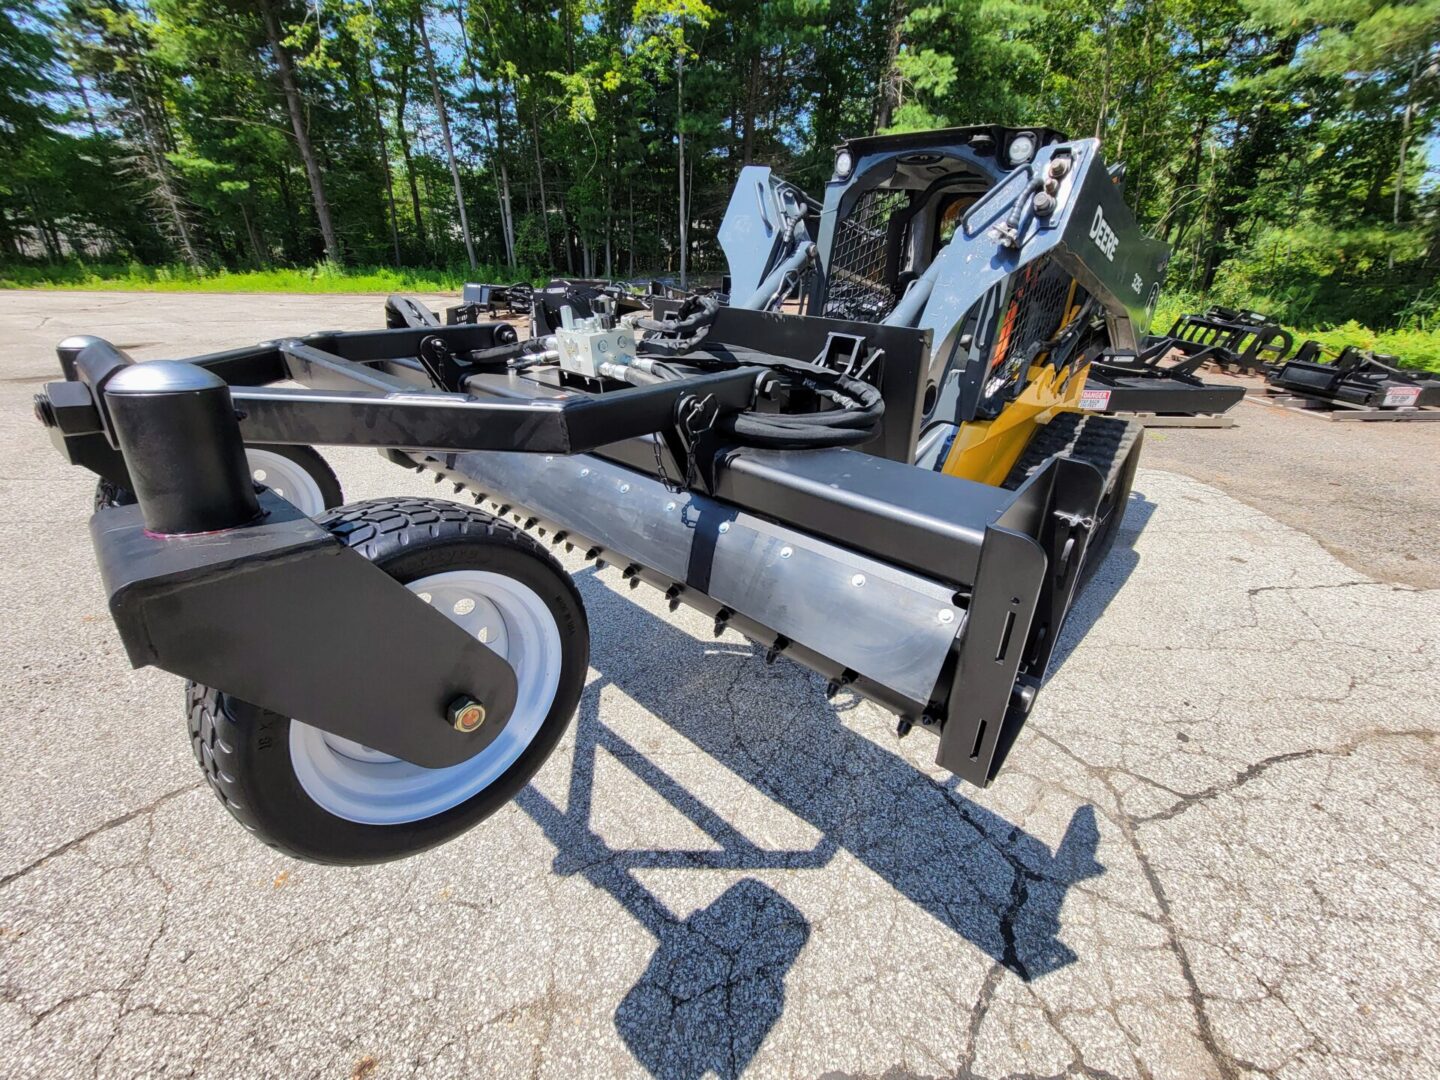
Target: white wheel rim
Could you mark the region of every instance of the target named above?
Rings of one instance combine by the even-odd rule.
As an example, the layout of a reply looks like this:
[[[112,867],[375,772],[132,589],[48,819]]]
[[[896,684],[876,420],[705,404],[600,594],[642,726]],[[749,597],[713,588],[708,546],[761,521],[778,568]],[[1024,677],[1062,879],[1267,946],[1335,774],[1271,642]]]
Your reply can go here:
[[[561,636],[553,615],[537,593],[514,579],[490,571],[466,570],[427,576],[407,585],[504,658],[516,670],[517,703],[506,726],[490,745],[473,757],[450,768],[426,769],[294,720],[289,726],[292,766],[303,789],[321,808],[343,819],[365,824],[390,825],[419,821],[444,812],[484,791],[516,761],[536,737],[553,704],[561,674]],[[439,722],[434,718],[416,718],[409,722]]]
[[[289,501],[308,516],[315,517],[326,509],[324,496],[318,483],[306,469],[291,459],[273,451],[246,447],[246,453],[253,479],[264,484]]]

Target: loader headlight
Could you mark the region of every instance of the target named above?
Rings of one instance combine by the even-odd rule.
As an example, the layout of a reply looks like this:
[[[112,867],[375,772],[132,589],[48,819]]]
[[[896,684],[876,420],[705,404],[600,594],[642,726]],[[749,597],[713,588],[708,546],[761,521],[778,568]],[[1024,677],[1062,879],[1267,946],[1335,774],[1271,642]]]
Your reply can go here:
[[[843,149],[838,152],[835,162],[835,175],[837,179],[846,179],[852,172],[854,165],[853,157],[848,149]]]
[[[1031,160],[1036,150],[1036,140],[1034,134],[1027,132],[1022,132],[1014,137],[1010,142],[1007,148],[1007,161],[1013,167],[1018,166]]]

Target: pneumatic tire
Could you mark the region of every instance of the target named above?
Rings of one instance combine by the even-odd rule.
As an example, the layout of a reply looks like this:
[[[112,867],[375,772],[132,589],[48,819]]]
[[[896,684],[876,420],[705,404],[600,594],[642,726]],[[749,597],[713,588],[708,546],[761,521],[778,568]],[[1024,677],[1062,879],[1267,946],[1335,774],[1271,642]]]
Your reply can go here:
[[[204,686],[187,685],[188,725],[193,751],[210,786],[233,817],[265,843],[298,858],[329,864],[365,864],[403,858],[451,839],[494,813],[526,784],[558,744],[577,709],[588,666],[588,624],[575,584],[548,552],[525,533],[476,509],[438,499],[383,499],[342,506],[317,518],[332,534],[488,643],[515,667],[520,699],[504,730],[483,752],[449,769],[427,770],[376,752]],[[385,627],[337,627],[336,633],[385,633]],[[422,715],[396,722],[437,723],[440,718]]]
[[[322,456],[309,445],[247,445],[246,452],[254,480],[276,489],[277,493],[290,500],[309,516],[313,517],[344,502],[341,485],[333,470]],[[110,507],[134,504],[134,492],[102,478],[97,484],[94,500],[95,511]]]

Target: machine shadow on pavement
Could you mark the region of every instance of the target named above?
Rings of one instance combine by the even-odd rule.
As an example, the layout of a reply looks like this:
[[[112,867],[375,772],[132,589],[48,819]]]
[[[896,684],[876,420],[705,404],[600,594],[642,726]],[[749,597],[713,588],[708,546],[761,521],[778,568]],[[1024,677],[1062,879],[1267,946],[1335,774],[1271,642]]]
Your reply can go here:
[[[699,640],[638,608],[586,571],[577,577],[594,631],[592,665],[601,675],[588,686],[577,721],[575,756],[564,811],[531,785],[516,800],[556,847],[555,872],[580,875],[612,897],[659,942],[647,969],[616,1008],[615,1027],[636,1059],[654,1076],[690,1080],[711,1072],[728,1079],[742,1073],[785,1008],[785,977],[809,938],[810,921],[791,901],[756,877],[742,877],[706,906],[681,919],[634,877],[633,870],[676,869],[738,873],[825,868],[841,849],[1004,968],[1028,982],[1070,964],[1077,956],[1057,938],[1063,903],[1070,886],[1105,872],[1095,858],[1100,835],[1092,806],[1077,808],[1057,850],[959,793],[956,779],[934,780],[897,754],[842,724],[839,715],[859,704],[841,697],[827,703],[821,680],[786,660],[767,667],[749,643]],[[601,719],[600,698],[609,685],[821,835],[813,846],[788,851],[760,847]],[[611,848],[590,821],[597,751],[604,750],[709,837],[715,846],[698,850]],[[888,723],[875,714],[875,739],[893,738]]]

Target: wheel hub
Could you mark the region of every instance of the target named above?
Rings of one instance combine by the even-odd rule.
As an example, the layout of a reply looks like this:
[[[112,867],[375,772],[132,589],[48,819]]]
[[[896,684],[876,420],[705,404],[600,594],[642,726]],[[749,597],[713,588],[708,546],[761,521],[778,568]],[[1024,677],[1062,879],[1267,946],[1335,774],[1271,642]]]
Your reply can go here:
[[[553,615],[539,595],[519,581],[490,571],[464,570],[426,576],[408,584],[408,588],[499,654],[515,669],[518,693],[516,707],[497,738],[472,758],[445,769],[427,769],[292,719],[290,727],[290,751],[295,773],[306,793],[325,810],[341,818],[367,824],[401,824],[434,816],[475,796],[513,764],[538,733],[555,699],[561,672],[561,636]],[[432,716],[415,715],[402,722],[437,722]]]

